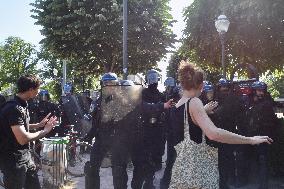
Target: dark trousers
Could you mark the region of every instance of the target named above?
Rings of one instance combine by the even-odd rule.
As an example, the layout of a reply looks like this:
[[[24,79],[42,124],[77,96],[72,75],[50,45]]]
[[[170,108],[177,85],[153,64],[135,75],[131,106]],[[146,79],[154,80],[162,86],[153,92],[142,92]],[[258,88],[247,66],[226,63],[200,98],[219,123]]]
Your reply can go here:
[[[86,189],[100,189],[100,178],[99,174],[102,161],[107,153],[107,152],[111,152],[112,173],[113,177],[113,181],[114,189],[127,189],[127,183],[128,177],[126,169],[128,161],[129,148],[128,147],[129,142],[127,137],[116,135],[115,137],[113,134],[106,132],[108,133],[99,134],[99,136],[97,137],[92,149],[90,159],[90,163],[85,166],[85,170],[86,174],[85,179],[85,183]]]
[[[164,153],[165,146],[165,142],[164,127],[154,127],[148,126],[150,127],[144,127],[143,137],[141,141],[135,144],[132,153],[132,158],[134,167],[133,178],[131,185],[132,185],[132,189],[141,189],[143,186],[143,189],[153,189],[154,187],[153,182],[156,171],[161,168],[162,164],[162,157]]]
[[[164,174],[161,180],[160,184],[160,188],[163,189],[168,189],[171,181],[172,169],[176,159],[177,154],[172,141],[172,138],[168,137],[167,142],[167,155],[166,166],[164,172]]]
[[[234,174],[235,169],[234,162],[234,146],[232,145],[221,144],[221,145],[218,149],[218,160],[219,178],[219,188],[222,189],[228,189],[229,187],[229,181],[232,181],[234,178],[235,172]]]
[[[259,144],[261,145],[253,146],[250,149],[250,165],[256,164],[256,169],[250,169],[250,176],[252,175],[256,178],[258,179],[256,181],[257,185],[257,189],[268,189],[268,148],[268,144]]]
[[[248,147],[250,146],[246,145],[236,145],[235,150],[234,157],[235,155],[235,186],[237,187],[241,187],[247,184],[248,182]]]
[[[219,185],[220,189],[228,189],[230,184],[234,185],[238,187],[244,186],[247,182],[248,175],[247,172],[248,163],[247,158],[247,150],[248,146],[246,145],[236,145],[220,144],[220,146],[218,149],[218,158],[219,180]]]
[[[3,173],[3,179],[5,187],[5,189],[23,189],[21,188],[30,189],[38,189],[42,188],[40,186],[39,179],[37,174],[36,167],[34,163],[31,158],[31,155],[28,151],[24,156],[27,161],[23,161],[22,156],[13,154],[7,154],[3,155],[1,154],[2,157],[0,158],[1,164],[1,169]]]

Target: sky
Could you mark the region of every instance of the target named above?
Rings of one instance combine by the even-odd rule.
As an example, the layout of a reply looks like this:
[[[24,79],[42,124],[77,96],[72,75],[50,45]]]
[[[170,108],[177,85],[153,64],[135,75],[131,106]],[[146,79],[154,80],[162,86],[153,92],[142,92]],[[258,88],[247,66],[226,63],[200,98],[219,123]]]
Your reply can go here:
[[[27,42],[31,43],[39,47],[38,43],[43,37],[40,32],[41,26],[34,25],[35,20],[29,16],[32,14],[30,11],[33,7],[29,4],[35,1],[33,0],[0,0],[0,43],[3,43],[5,39],[6,39],[10,36],[20,37]],[[172,13],[174,19],[178,22],[174,24],[173,31],[177,35],[178,40],[182,35],[182,31],[185,27],[185,23],[183,21],[182,12],[185,7],[191,4],[193,0],[170,0],[170,6],[172,9],[171,13]],[[162,70],[162,80],[165,80],[166,76],[166,70],[167,64],[170,54],[168,54],[167,58],[158,63],[158,67]]]

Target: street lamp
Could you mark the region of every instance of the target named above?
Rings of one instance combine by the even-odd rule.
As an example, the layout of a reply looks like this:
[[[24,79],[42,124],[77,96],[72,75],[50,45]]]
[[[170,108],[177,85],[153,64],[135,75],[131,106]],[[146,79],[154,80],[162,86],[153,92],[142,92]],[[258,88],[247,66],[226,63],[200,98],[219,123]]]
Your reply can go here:
[[[123,0],[123,79],[127,79],[128,71],[128,61],[127,40],[128,36],[127,32],[128,26],[127,24],[128,18],[127,12],[128,14],[128,9],[127,5],[128,1],[127,0]]]
[[[225,15],[220,15],[216,21],[215,22],[215,26],[217,30],[217,31],[219,34],[222,47],[222,73],[224,78],[226,79],[226,74],[224,58],[224,53],[225,49],[224,44],[224,40],[225,34],[228,30],[230,22],[229,21]]]

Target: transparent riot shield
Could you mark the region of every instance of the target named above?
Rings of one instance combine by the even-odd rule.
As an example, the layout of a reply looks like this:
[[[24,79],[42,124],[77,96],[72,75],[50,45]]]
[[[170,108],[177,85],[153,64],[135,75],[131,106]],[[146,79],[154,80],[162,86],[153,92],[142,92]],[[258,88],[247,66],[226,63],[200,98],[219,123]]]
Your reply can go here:
[[[106,86],[102,88],[101,105],[101,114],[100,129],[104,131],[102,132],[101,143],[106,146],[102,146],[102,148],[107,148],[106,154],[104,154],[105,158],[102,162],[102,167],[107,167],[111,166],[112,162],[117,157],[123,157],[121,161],[128,161],[130,152],[129,150],[133,142],[134,135],[137,131],[139,126],[141,122],[141,115],[142,93],[142,85],[132,85],[130,86]]]
[[[139,115],[141,114],[141,110],[142,94],[142,85],[134,85],[130,86],[107,86],[102,88],[101,114],[101,120],[102,126],[106,125],[111,122],[116,124],[114,126],[120,127],[124,127],[125,124],[135,124],[138,120]]]
[[[81,102],[80,104],[80,98],[79,100],[78,96],[71,95],[69,96],[63,96],[62,99],[62,106],[64,113],[68,120],[71,125],[74,125],[74,129],[79,132],[81,136],[83,136],[90,130],[91,126],[91,119],[87,117],[86,118],[86,114],[84,110],[85,109]]]

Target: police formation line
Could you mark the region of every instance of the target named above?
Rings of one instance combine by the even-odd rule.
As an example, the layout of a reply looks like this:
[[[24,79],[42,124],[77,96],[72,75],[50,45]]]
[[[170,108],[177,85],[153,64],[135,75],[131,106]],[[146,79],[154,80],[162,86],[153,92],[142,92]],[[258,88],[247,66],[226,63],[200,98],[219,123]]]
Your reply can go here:
[[[169,188],[171,180],[172,170],[177,155],[175,147],[183,139],[183,129],[176,128],[171,119],[176,108],[175,105],[179,100],[182,94],[181,88],[172,77],[165,81],[166,90],[162,94],[157,88],[160,78],[157,70],[149,70],[146,75],[147,88],[128,80],[119,80],[115,73],[105,73],[101,79],[101,96],[93,101],[88,93],[82,102],[72,104],[72,94],[70,86],[67,86],[65,91],[66,95],[61,98],[59,105],[50,102],[48,90],[41,90],[36,98],[39,88],[39,80],[31,75],[22,76],[17,82],[18,92],[14,100],[4,103],[1,107],[0,150],[0,160],[1,170],[4,174],[4,181],[7,189],[28,188],[41,188],[29,151],[29,146],[25,141],[38,139],[44,136],[65,135],[68,129],[67,125],[75,125],[75,129],[84,134],[84,140],[90,142],[96,138],[90,153],[90,161],[85,164],[85,189],[100,189],[100,169],[104,157],[110,155],[114,189],[126,189],[128,179],[127,166],[131,161],[133,165],[133,177],[131,183],[132,189],[154,189],[155,172],[162,168],[162,157],[165,151],[165,144],[167,151],[166,165],[163,176],[160,182],[160,189]],[[246,136],[264,135],[274,137],[276,129],[272,127],[277,125],[275,115],[273,111],[273,101],[269,95],[266,84],[259,81],[251,83],[239,83],[235,84],[225,79],[221,79],[214,87],[210,82],[204,82],[203,91],[200,98],[204,104],[214,107],[209,115],[215,125],[229,131]],[[206,137],[206,144],[218,149],[219,189],[228,189],[229,185],[242,186],[250,182],[247,166],[257,162],[258,172],[253,174],[258,174],[260,188],[268,188],[268,144],[263,144],[256,146],[223,144],[211,141]],[[90,115],[89,117],[92,121],[91,127],[86,130],[78,123],[86,115]],[[22,126],[18,129],[28,131],[34,128],[34,132],[22,132],[15,129],[18,124]],[[59,127],[52,129],[57,122],[56,117],[61,118]]]

